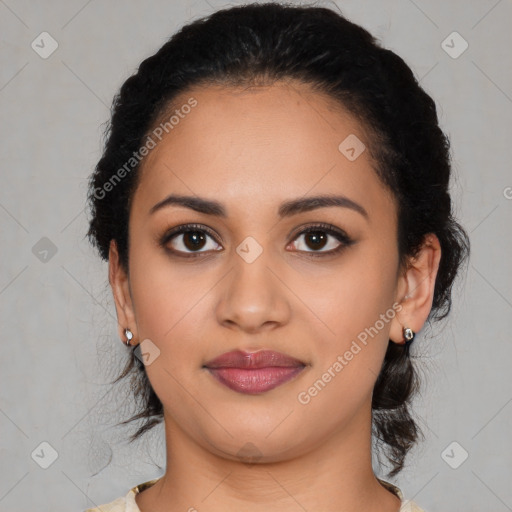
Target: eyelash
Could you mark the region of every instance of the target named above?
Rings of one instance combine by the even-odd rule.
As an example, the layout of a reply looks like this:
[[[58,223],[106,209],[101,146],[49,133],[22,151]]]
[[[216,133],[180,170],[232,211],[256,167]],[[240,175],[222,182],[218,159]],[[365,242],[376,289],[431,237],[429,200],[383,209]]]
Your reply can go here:
[[[337,248],[327,251],[297,251],[306,254],[310,257],[314,258],[332,256],[339,253],[345,248],[355,243],[345,232],[330,224],[324,223],[313,224],[308,226],[294,235],[292,242],[301,236],[313,232],[322,232],[331,235],[341,243]],[[167,251],[179,257],[188,258],[192,258],[199,257],[207,253],[207,251],[192,252],[185,255],[179,251],[167,248],[167,245],[172,239],[180,234],[197,231],[207,233],[218,244],[216,236],[212,230],[204,225],[196,224],[186,224],[171,229],[159,238],[159,245]]]

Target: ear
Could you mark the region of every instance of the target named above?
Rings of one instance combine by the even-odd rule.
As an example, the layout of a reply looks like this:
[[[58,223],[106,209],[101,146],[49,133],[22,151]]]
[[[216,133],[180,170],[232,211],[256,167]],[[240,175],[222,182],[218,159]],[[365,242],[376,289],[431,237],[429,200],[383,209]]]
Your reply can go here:
[[[430,233],[425,236],[424,241],[416,257],[410,260],[407,267],[399,278],[396,300],[401,306],[391,324],[390,339],[399,344],[405,343],[402,328],[409,327],[416,333],[422,328],[430,313],[433,301],[435,285],[441,254],[440,242],[435,234]]]
[[[124,341],[128,340],[125,334],[125,329],[129,329],[133,334],[134,341],[138,339],[137,327],[136,325],[129,284],[129,277],[120,262],[116,241],[111,239],[109,250],[109,280],[112,290],[114,298],[118,322],[118,331],[120,338]]]

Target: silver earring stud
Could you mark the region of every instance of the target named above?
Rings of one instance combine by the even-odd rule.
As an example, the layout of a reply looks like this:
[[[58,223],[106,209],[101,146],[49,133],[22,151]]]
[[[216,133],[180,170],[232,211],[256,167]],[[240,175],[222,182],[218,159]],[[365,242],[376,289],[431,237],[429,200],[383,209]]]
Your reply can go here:
[[[133,337],[133,333],[128,329],[125,329],[125,335],[127,339],[125,343],[126,343],[127,346],[130,346],[130,343]]]
[[[403,327],[403,333],[405,340],[405,351],[406,355],[408,355],[410,346],[415,338],[415,334],[413,330],[407,327]]]

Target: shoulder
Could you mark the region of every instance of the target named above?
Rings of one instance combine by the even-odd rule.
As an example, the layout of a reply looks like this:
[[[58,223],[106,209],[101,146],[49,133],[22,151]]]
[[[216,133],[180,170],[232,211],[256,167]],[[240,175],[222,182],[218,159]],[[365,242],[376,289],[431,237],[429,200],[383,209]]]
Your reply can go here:
[[[401,489],[387,481],[378,478],[378,481],[387,489],[398,497],[401,501],[401,507],[399,512],[426,512],[417,505],[417,504],[410,500],[404,499],[403,493],[402,493]]]
[[[89,508],[83,512],[140,512],[135,499],[136,494],[148,488],[158,481],[158,479],[154,479],[143,483],[130,489],[126,495],[118,498],[110,503],[104,504],[94,508]]]
[[[83,512],[128,512],[129,509],[127,503],[127,496],[121,497],[109,503],[104,504],[94,508],[89,508]]]
[[[402,504],[399,512],[425,512],[425,511],[412,501],[408,500],[402,500]]]
[[[120,497],[110,503],[104,504],[94,508],[89,508],[83,512],[140,512],[135,499],[136,494],[149,487],[155,483],[158,479],[150,480],[132,488],[124,497]],[[401,507],[399,512],[426,512],[415,503],[412,501],[404,499],[401,490],[397,487],[387,482],[380,480],[386,488],[391,489],[398,495],[401,500]]]

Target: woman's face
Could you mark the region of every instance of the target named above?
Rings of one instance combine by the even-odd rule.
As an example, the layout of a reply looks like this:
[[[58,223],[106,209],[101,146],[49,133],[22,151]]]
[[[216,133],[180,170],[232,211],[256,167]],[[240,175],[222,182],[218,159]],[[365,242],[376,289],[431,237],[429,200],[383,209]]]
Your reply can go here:
[[[304,453],[337,436],[359,436],[369,428],[372,391],[382,364],[392,325],[396,325],[401,289],[398,265],[396,204],[373,170],[363,128],[354,118],[304,86],[282,84],[245,90],[215,87],[194,88],[174,101],[180,118],[146,158],[130,212],[129,301],[126,311],[133,316],[135,340],[145,340],[141,349],[154,355],[145,370],[164,408],[167,426],[175,432],[180,430],[209,452],[234,460],[251,449],[261,461],[283,460]],[[289,379],[269,389],[255,387],[237,388],[236,378],[249,375],[249,369],[214,371],[204,365],[220,355],[235,350],[251,352],[269,350],[282,353],[302,363]],[[201,212],[165,199],[171,195],[187,196],[190,200],[216,202],[215,212]],[[339,196],[338,203],[326,207],[312,197]],[[188,232],[165,237],[171,229],[193,223]],[[264,379],[291,370],[258,370]],[[232,387],[219,382],[219,374],[236,379]],[[333,232],[322,225],[309,234],[304,229],[320,224],[332,225]],[[198,101],[195,107],[180,109],[191,97]]]

